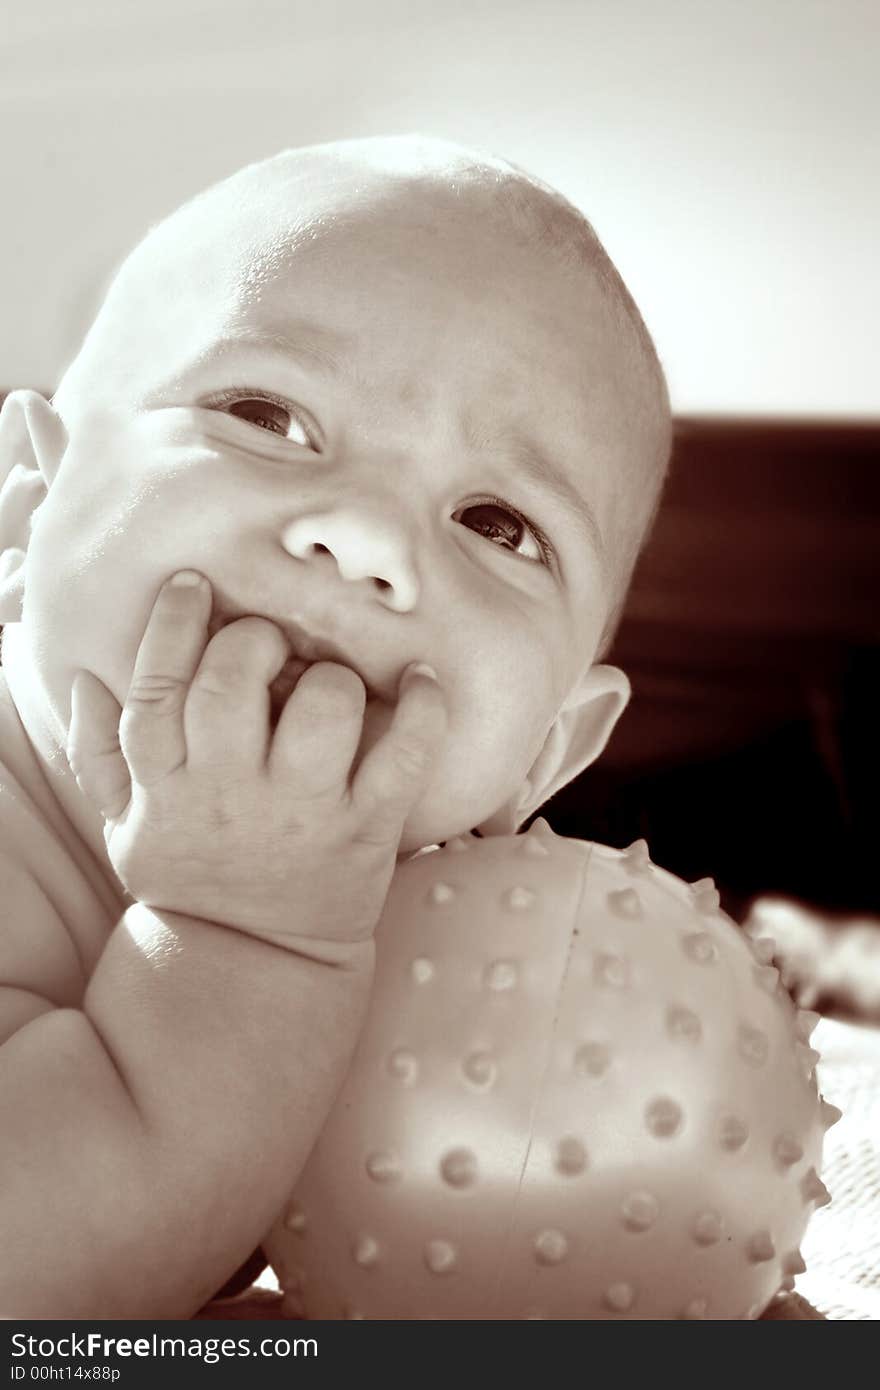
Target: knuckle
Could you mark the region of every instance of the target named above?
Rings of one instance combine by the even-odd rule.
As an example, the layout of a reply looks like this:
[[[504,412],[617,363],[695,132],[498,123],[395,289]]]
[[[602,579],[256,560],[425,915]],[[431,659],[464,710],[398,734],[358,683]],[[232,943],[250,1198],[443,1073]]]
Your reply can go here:
[[[352,847],[382,855],[396,839],[395,832],[399,835],[400,826],[395,821],[389,822],[385,809],[381,804],[375,804],[371,812],[352,835]]]
[[[230,693],[242,684],[243,674],[240,666],[232,662],[215,660],[200,667],[193,677],[191,689],[201,695],[222,696]]]
[[[393,751],[392,760],[395,767],[399,772],[409,777],[420,776],[427,770],[430,760],[429,750],[423,744],[410,740],[406,740],[396,745]]]
[[[183,686],[180,679],[171,675],[157,674],[143,674],[135,677],[127,695],[126,704],[131,707],[159,710],[179,700]]]

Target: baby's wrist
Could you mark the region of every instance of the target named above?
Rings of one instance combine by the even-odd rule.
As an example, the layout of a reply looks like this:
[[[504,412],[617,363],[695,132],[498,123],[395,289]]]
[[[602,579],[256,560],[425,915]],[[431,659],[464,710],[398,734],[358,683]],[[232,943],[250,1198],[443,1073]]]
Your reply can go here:
[[[203,933],[206,929],[227,932],[314,962],[352,971],[373,971],[375,959],[375,949],[372,935],[361,941],[341,941],[264,928],[256,928],[230,921],[225,921],[136,902],[125,911],[126,924],[131,934],[141,947],[156,963],[175,954],[181,932],[188,934],[193,930]]]
[[[335,940],[294,934],[280,930],[276,932],[266,929],[252,930],[248,928],[231,927],[254,940],[284,951],[288,954],[347,970],[372,970],[375,962],[375,948],[372,936],[360,941]]]

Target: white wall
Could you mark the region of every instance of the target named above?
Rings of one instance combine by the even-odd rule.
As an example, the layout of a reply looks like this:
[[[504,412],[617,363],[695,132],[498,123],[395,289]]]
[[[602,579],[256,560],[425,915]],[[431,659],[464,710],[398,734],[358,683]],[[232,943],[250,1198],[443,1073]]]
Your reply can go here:
[[[290,144],[355,135],[417,129],[488,147],[531,168],[570,196],[592,219],[638,300],[667,367],[675,407],[681,412],[880,416],[880,278],[877,274],[880,12],[877,0],[492,0],[40,0],[5,0],[0,36],[0,88],[5,210],[0,223],[0,385],[53,385],[70,357],[114,264],[150,224],[195,190],[246,162]]]

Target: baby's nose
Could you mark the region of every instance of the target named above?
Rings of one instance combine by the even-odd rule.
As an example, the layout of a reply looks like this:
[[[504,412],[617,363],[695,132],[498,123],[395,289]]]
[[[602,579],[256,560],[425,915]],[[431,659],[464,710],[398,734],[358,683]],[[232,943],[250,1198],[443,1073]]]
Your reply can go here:
[[[294,557],[308,562],[324,555],[334,562],[342,578],[354,582],[368,580],[379,590],[384,603],[394,611],[410,611],[415,605],[418,595],[418,582],[406,539],[400,531],[379,515],[335,511],[299,518],[285,527],[281,536],[282,545]]]

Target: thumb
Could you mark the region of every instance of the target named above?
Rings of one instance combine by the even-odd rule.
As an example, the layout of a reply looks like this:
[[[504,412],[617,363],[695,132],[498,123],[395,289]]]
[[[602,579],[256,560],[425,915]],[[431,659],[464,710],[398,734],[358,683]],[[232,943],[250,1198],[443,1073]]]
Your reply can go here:
[[[130,774],[119,744],[119,724],[121,709],[112,693],[89,671],[77,671],[71,691],[71,715],[67,749],[67,757],[80,789],[98,808],[106,820],[114,820],[120,816],[130,800],[131,792]]]

